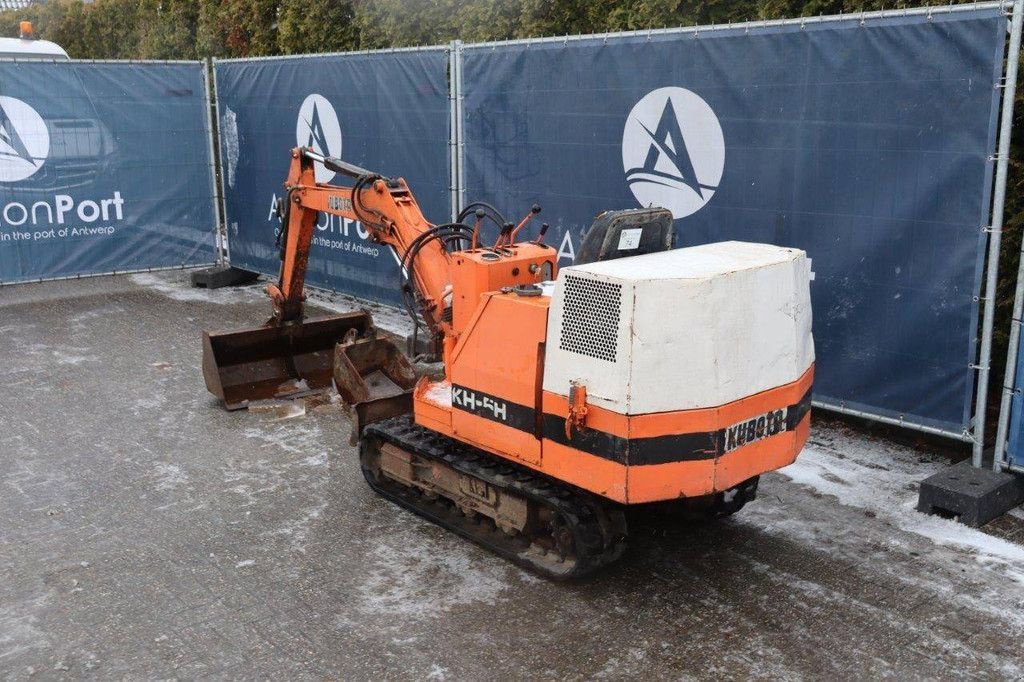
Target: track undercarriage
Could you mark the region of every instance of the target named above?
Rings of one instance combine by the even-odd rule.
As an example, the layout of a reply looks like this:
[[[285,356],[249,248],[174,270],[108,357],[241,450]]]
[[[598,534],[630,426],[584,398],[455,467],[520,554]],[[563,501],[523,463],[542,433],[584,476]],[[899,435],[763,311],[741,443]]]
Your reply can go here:
[[[625,551],[627,543],[626,507],[567,485],[453,439],[414,424],[411,415],[406,414],[366,426],[360,440],[360,463],[365,478],[375,492],[411,511],[486,548],[511,561],[548,578],[563,580],[585,576],[619,559]],[[759,477],[754,477],[730,490],[703,497],[642,505],[636,507],[637,514],[655,511],[663,517],[687,521],[720,519],[734,514],[756,497]]]
[[[626,524],[623,509],[596,496],[569,487],[414,424],[409,416],[401,416],[367,426],[360,443],[361,465],[368,484],[381,495],[443,527],[453,531],[522,566],[553,579],[566,579],[584,576],[618,559],[626,548]]]

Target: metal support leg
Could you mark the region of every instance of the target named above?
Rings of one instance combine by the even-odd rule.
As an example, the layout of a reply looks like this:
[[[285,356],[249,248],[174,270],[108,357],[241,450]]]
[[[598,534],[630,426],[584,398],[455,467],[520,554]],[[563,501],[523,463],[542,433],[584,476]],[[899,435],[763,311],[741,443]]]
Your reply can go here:
[[[1015,92],[1021,36],[1023,1],[1017,0],[1013,3],[1009,46],[999,134],[996,174],[993,202],[991,232],[989,238],[988,261],[979,366],[974,429],[975,434],[972,461],[973,466],[978,467],[982,465],[992,340],[1002,231]]]

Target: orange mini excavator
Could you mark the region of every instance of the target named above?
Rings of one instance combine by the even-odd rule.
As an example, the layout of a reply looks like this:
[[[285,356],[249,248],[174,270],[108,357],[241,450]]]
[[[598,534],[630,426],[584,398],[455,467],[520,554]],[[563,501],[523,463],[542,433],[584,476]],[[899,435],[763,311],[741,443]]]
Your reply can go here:
[[[204,373],[209,390],[233,409],[261,399],[299,395],[333,386],[353,409],[362,469],[370,486],[383,496],[518,563],[553,578],[584,575],[620,557],[626,545],[626,506],[659,503],[713,516],[731,515],[755,496],[759,475],[793,462],[808,436],[814,358],[809,295],[809,261],[801,250],[754,243],[726,242],[672,250],[672,216],[662,208],[602,213],[586,235],[575,265],[559,269],[555,250],[542,243],[544,228],[529,242],[520,238],[536,207],[516,226],[487,204],[469,204],[456,223],[433,225],[424,218],[407,184],[302,148],[294,149],[282,209],[282,265],[278,284],[268,286],[274,312],[270,322],[255,330],[204,334]],[[414,319],[424,321],[444,370],[421,375],[391,342],[376,334],[367,312],[310,320],[303,319],[303,283],[315,224],[320,211],[362,222],[373,240],[393,248],[402,264],[404,299]],[[347,187],[315,183],[315,162],[353,180]],[[498,223],[497,240],[482,246],[481,224]]]

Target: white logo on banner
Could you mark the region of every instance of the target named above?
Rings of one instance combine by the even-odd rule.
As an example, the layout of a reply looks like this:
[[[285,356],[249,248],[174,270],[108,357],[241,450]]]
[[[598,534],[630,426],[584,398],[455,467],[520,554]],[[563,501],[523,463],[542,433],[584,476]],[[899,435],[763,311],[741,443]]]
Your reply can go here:
[[[50,143],[49,131],[43,119],[30,105],[16,98],[0,95],[0,182],[15,182],[28,178],[41,168],[49,153]]]
[[[325,156],[341,158],[342,148],[342,135],[338,117],[333,107],[327,99],[319,94],[311,94],[305,99],[300,108],[296,128],[296,140],[298,146],[311,148],[316,152]],[[320,183],[327,183],[335,176],[334,172],[324,168],[322,164],[315,164],[315,180]]]
[[[623,165],[627,182],[640,205],[668,208],[676,219],[692,215],[709,202],[718,186],[724,170],[725,152],[724,136],[718,119],[711,107],[699,96],[687,89],[676,87],[667,87],[654,90],[638,101],[629,114],[624,128],[622,147]]]

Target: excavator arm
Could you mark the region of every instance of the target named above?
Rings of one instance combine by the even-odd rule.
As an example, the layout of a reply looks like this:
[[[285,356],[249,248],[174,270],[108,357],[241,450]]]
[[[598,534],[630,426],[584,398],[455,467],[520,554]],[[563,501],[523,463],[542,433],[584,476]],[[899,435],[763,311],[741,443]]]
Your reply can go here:
[[[450,257],[442,238],[431,238],[432,234],[445,235],[457,229],[453,226],[446,232],[426,220],[403,178],[388,178],[340,160],[320,155],[307,148],[295,148],[285,186],[286,194],[282,208],[282,264],[278,283],[266,287],[274,308],[274,323],[283,324],[301,320],[303,316],[304,284],[312,240],[320,212],[361,222],[373,241],[392,248],[406,272],[414,289],[420,312],[434,334],[444,334],[451,328],[444,312],[450,305]],[[315,180],[314,163],[321,163],[327,168],[353,180],[352,186],[318,184]]]
[[[410,366],[388,340],[376,338],[369,315],[362,311],[306,320],[304,314],[304,288],[310,252],[319,214],[323,212],[361,222],[372,240],[393,249],[409,278],[410,314],[421,316],[436,337],[450,337],[450,257],[444,243],[466,231],[461,225],[434,226],[426,220],[403,178],[388,178],[340,160],[319,155],[307,148],[293,148],[284,201],[278,208],[283,222],[279,239],[282,261],[277,282],[266,286],[273,305],[273,317],[261,327],[238,331],[204,332],[203,369],[208,389],[230,409],[244,408],[256,401],[296,397],[326,390],[335,385],[348,403],[366,404],[363,410],[408,409],[406,392],[416,380]],[[316,183],[313,164],[318,163],[353,181],[348,187]],[[367,375],[387,377],[388,386],[372,386],[362,379]],[[385,388],[394,394],[395,401],[372,402]],[[344,348],[338,358],[336,346]]]
[[[553,278],[556,264],[552,248],[540,245],[546,225],[534,242],[515,243],[515,236],[540,209],[536,207],[516,226],[508,222],[490,204],[476,203],[464,208],[460,220],[473,211],[477,221],[472,229],[461,223],[435,225],[427,221],[404,179],[390,178],[301,146],[292,150],[284,197],[278,207],[283,226],[278,236],[282,261],[277,281],[267,286],[274,313],[267,323],[255,329],[204,333],[203,369],[208,389],[230,409],[244,408],[254,401],[295,397],[336,387],[345,402],[356,407],[359,425],[409,408],[409,392],[416,379],[407,360],[390,341],[375,335],[369,315],[363,311],[306,320],[304,308],[307,269],[319,214],[325,213],[360,222],[371,240],[393,249],[406,281],[401,290],[408,311],[416,320],[422,318],[432,333],[434,350],[447,361],[484,292]],[[501,228],[498,240],[490,247],[478,246],[479,229],[484,215]],[[317,162],[350,182],[338,185],[317,183],[314,172]]]

